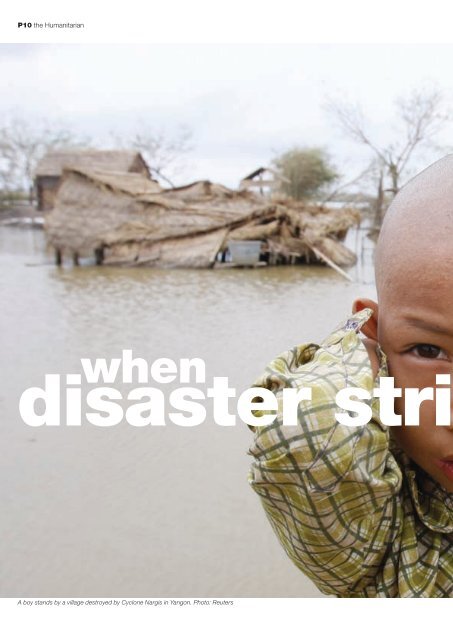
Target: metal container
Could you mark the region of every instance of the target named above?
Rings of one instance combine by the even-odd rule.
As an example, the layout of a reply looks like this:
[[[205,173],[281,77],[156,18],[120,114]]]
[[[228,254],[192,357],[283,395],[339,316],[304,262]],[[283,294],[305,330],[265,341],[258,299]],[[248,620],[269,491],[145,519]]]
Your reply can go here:
[[[252,265],[258,263],[259,261],[261,245],[261,241],[230,241],[228,244],[232,262],[239,265]]]

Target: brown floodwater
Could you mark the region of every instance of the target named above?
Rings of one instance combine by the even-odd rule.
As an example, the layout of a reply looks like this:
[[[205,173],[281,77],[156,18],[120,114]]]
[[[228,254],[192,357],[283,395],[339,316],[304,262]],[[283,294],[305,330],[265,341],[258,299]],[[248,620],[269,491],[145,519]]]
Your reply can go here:
[[[0,490],[0,596],[161,596],[314,597],[321,595],[314,585],[290,563],[277,541],[257,497],[247,484],[251,435],[246,426],[218,427],[209,412],[203,425],[195,427],[159,426],[136,428],[123,423],[114,427],[28,427],[19,415],[19,399],[24,388],[44,385],[44,374],[80,372],[80,358],[118,358],[124,348],[151,362],[159,357],[205,359],[208,381],[214,376],[228,376],[230,385],[240,391],[250,386],[271,358],[299,342],[323,339],[348,313],[356,295],[374,295],[371,275],[363,266],[350,271],[357,282],[350,283],[328,268],[314,266],[213,271],[54,267],[44,250],[45,242],[42,231],[2,227],[0,233],[2,367],[0,391],[2,456]]]

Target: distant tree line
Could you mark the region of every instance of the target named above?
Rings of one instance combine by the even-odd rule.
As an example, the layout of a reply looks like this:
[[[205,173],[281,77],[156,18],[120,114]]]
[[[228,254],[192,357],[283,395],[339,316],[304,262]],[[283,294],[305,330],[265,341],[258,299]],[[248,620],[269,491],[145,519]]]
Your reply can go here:
[[[0,127],[0,189],[4,197],[19,194],[31,196],[33,188],[33,181],[34,171],[39,160],[47,151],[69,146],[73,147],[83,143],[76,138],[72,132],[62,127],[43,121],[33,123],[20,117],[9,117]]]
[[[445,147],[436,146],[437,139],[450,119],[442,93],[436,89],[421,88],[396,99],[393,123],[395,134],[389,143],[374,138],[371,129],[360,105],[329,99],[325,105],[326,111],[343,134],[353,142],[368,150],[369,154],[359,175],[342,184],[340,175],[327,150],[320,147],[294,146],[273,158],[272,165],[281,179],[279,191],[295,199],[323,201],[337,197],[343,199],[353,185],[355,189],[366,180],[374,192],[372,199],[376,223],[380,224],[389,200],[397,193],[403,182],[413,174],[418,151],[430,148],[445,154]],[[15,115],[0,121],[0,194],[4,198],[20,194],[32,197],[34,175],[37,163],[46,152],[64,148],[78,148],[94,146],[93,141],[77,134],[68,127],[43,120],[33,120]],[[174,186],[174,177],[182,170],[184,160],[192,149],[192,131],[183,125],[171,135],[157,131],[145,121],[140,121],[130,134],[110,132],[108,148],[133,148],[142,154],[153,175],[169,186]]]
[[[96,144],[88,137],[82,137],[65,126],[45,120],[32,120],[17,116],[12,116],[4,119],[0,126],[0,194],[3,200],[12,200],[18,197],[32,198],[35,172],[38,162],[47,152],[67,148],[76,149],[87,148]],[[191,150],[191,142],[192,132],[186,127],[182,127],[172,135],[154,130],[141,122],[137,129],[128,136],[110,133],[110,148],[123,148],[134,149],[141,152],[153,175],[173,187],[172,176],[182,169],[184,156]]]

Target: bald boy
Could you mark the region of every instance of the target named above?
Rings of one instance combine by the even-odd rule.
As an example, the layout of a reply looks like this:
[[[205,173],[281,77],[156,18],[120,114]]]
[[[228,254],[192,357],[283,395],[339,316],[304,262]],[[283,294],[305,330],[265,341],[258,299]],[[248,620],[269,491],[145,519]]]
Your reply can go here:
[[[259,495],[271,524],[289,557],[324,593],[344,597],[453,597],[453,426],[437,426],[435,406],[431,400],[420,403],[420,426],[405,426],[403,398],[396,398],[395,412],[402,417],[402,426],[388,427],[380,421],[379,398],[371,400],[372,418],[368,424],[349,428],[336,422],[336,392],[346,387],[362,387],[371,393],[381,377],[392,376],[400,389],[435,387],[437,374],[453,375],[453,156],[447,156],[418,175],[398,193],[386,215],[377,246],[375,266],[378,300],[356,299],[351,317],[319,345],[309,343],[294,348],[275,359],[254,386],[271,389],[281,404],[283,388],[312,388],[312,401],[299,404],[297,426],[285,426],[280,409],[271,426],[251,427],[256,433],[249,453],[254,457],[249,476],[250,485]]]

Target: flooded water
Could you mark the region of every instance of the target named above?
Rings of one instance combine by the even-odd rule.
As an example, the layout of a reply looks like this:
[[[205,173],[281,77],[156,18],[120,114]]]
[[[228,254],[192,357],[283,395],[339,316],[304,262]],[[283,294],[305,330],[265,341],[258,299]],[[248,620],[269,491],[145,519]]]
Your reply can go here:
[[[44,374],[80,372],[80,358],[119,357],[124,348],[145,359],[202,357],[206,362],[208,381],[214,376],[228,376],[230,385],[241,391],[249,386],[272,357],[297,343],[324,338],[349,311],[355,296],[375,294],[370,277],[363,278],[363,269],[350,272],[363,282],[350,283],[326,267],[296,267],[211,271],[128,269],[102,267],[56,268],[45,254],[43,232],[0,227],[2,369],[0,390],[2,457],[0,489],[0,596],[255,596],[320,596],[318,590],[286,558],[246,477],[250,462],[246,453],[252,437],[245,426],[217,427],[209,414],[203,426],[189,428],[173,426],[136,428],[123,424],[116,427],[28,427],[20,420],[18,400],[25,387],[44,385]]]

